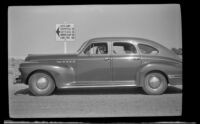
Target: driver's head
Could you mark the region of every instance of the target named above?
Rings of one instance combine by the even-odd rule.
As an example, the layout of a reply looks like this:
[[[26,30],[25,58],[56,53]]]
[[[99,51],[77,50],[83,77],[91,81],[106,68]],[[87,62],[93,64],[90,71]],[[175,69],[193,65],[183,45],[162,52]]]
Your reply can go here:
[[[99,45],[98,50],[101,54],[104,54],[105,49],[104,46],[100,46]]]

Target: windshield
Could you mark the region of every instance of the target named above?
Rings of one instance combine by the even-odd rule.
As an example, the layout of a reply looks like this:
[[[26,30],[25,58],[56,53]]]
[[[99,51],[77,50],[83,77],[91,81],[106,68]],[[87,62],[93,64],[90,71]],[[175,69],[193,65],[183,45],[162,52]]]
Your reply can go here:
[[[83,49],[87,42],[88,41],[84,42],[81,46],[77,51],[78,53]]]

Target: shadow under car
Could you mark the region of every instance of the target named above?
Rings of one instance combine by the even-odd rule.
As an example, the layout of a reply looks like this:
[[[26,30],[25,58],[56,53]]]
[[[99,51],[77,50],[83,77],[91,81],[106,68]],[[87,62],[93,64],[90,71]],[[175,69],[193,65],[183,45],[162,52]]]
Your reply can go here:
[[[131,87],[125,88],[121,87],[118,87],[114,88],[80,88],[72,89],[74,88],[64,89],[56,89],[53,93],[52,95],[94,95],[111,94],[129,94],[146,95],[144,91],[143,91],[141,87]],[[182,89],[176,87],[170,86],[168,86],[168,87],[164,94],[177,94],[182,93]],[[20,94],[33,96],[33,95],[29,90],[28,88],[24,88],[26,89],[22,89],[15,92],[14,95],[18,95]]]

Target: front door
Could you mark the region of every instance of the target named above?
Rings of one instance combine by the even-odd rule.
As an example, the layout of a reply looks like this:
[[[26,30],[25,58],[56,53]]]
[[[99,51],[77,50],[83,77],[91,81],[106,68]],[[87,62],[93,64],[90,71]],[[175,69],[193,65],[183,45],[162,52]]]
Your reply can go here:
[[[135,46],[131,42],[127,42],[123,41],[124,42],[113,42],[112,45],[112,62],[113,76],[112,74],[113,80],[117,83],[118,81],[120,85],[135,85],[137,71],[138,71],[140,64],[141,66],[141,61],[139,53],[137,51]]]
[[[78,58],[77,63],[77,76],[76,74],[77,85],[86,86],[105,85],[108,83],[106,82],[112,81],[112,77],[111,64],[109,51],[110,47],[109,47],[110,45],[106,42],[93,42],[95,43],[90,43],[83,52]]]

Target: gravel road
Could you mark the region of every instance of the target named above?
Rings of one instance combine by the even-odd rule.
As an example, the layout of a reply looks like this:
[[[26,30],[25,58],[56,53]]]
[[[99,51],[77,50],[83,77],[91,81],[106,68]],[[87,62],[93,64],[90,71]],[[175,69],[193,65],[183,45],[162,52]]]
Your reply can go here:
[[[53,117],[67,117],[71,118],[76,117],[122,117],[153,116],[177,116],[181,115],[182,109],[182,86],[169,86],[165,94],[161,95],[145,95],[141,88],[136,87],[134,88],[122,88],[86,89],[76,89],[60,90],[56,90],[54,94],[50,96],[37,97],[32,95],[31,94],[28,89],[28,86],[21,84],[13,85],[13,77],[9,74],[9,109],[10,117],[17,118],[27,118],[34,117],[38,118]]]

